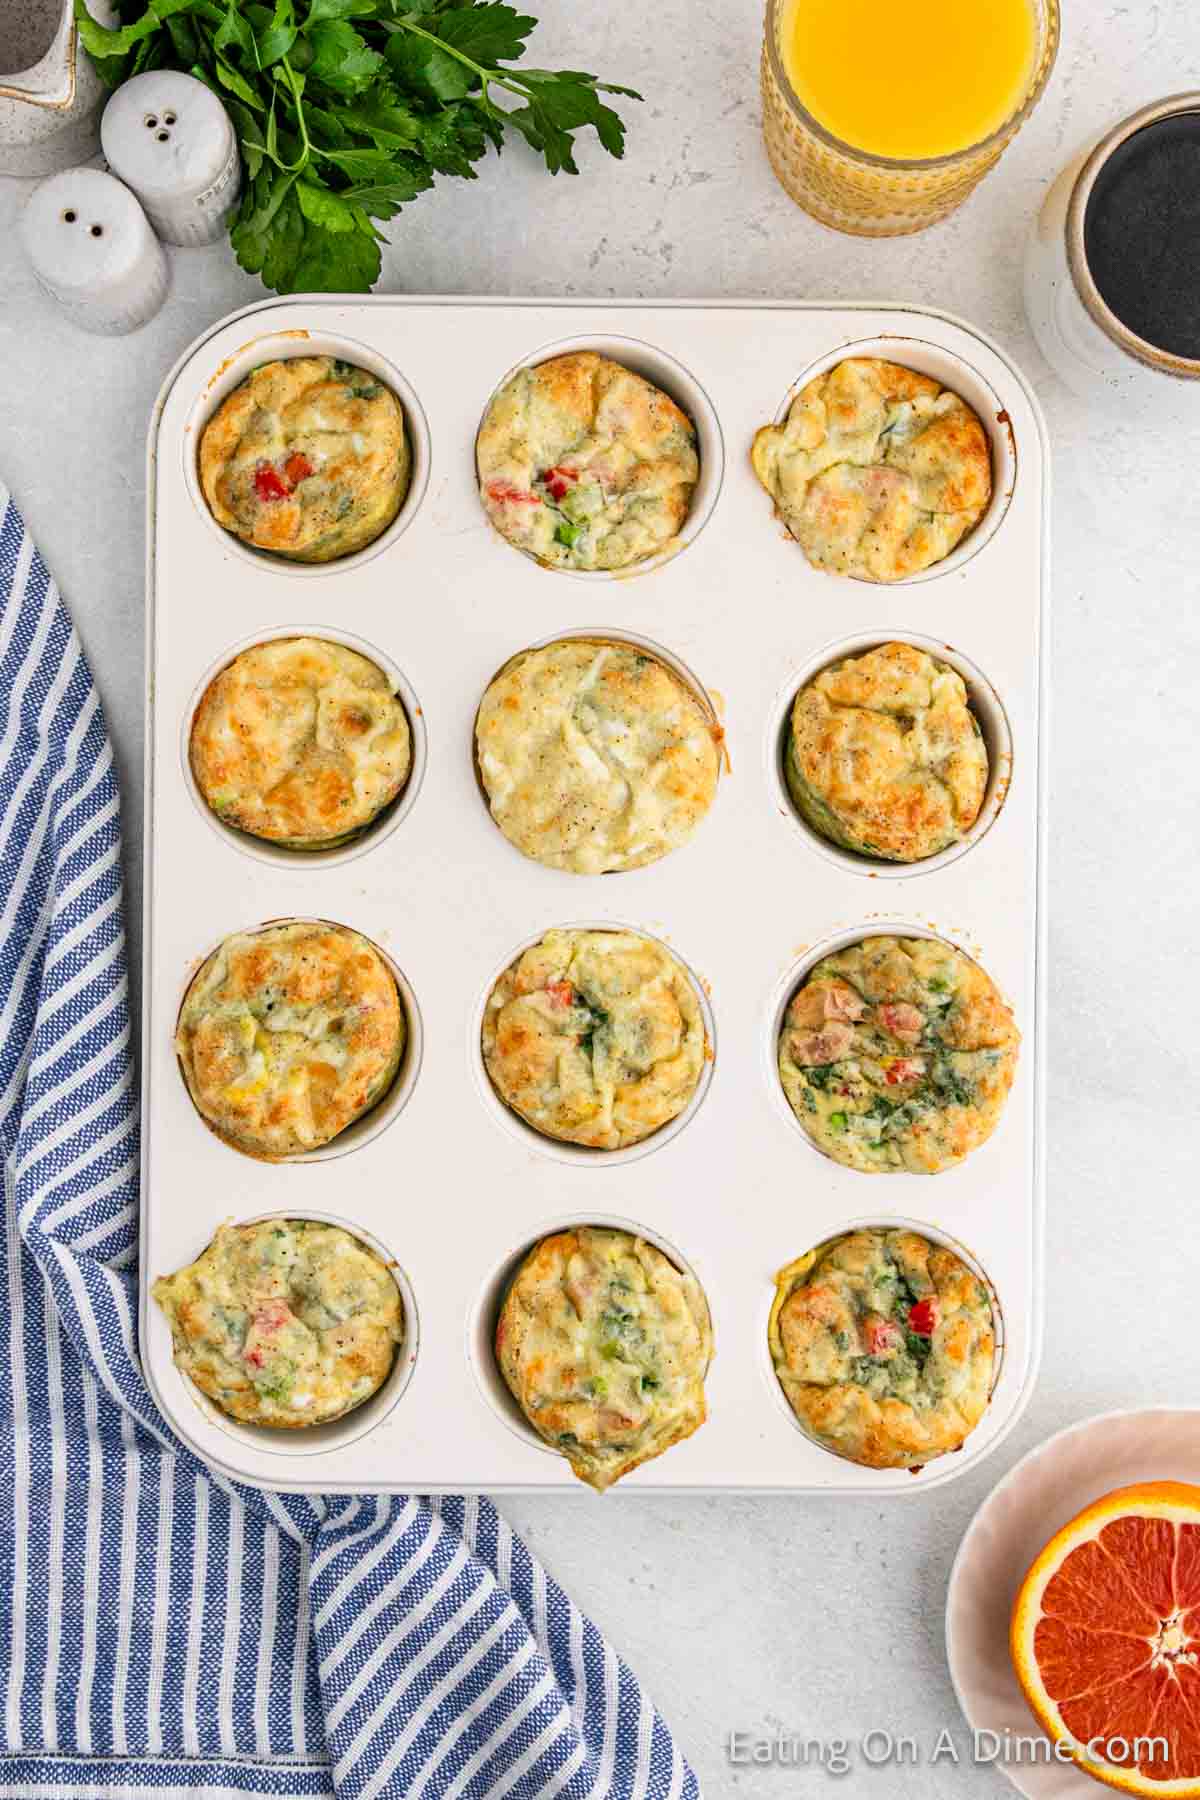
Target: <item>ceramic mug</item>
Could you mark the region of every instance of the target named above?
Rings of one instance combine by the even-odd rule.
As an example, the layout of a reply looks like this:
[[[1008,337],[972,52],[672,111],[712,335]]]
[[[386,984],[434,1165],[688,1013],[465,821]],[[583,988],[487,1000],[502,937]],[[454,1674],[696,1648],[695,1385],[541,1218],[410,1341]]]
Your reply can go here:
[[[1025,258],[1025,302],[1031,328],[1046,359],[1072,390],[1085,399],[1107,402],[1166,421],[1200,422],[1200,362],[1162,350],[1132,332],[1105,303],[1088,268],[1085,244],[1085,222],[1089,198],[1110,156],[1138,131],[1169,117],[1200,111],[1200,90],[1154,102],[1129,116],[1082,153],[1056,178],[1030,231]]]

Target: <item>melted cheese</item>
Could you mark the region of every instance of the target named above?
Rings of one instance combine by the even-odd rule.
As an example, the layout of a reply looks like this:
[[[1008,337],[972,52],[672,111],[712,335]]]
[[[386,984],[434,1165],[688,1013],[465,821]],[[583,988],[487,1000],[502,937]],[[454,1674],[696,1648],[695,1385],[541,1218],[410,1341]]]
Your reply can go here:
[[[569,640],[520,655],[502,671],[485,693],[476,721],[477,764],[495,820],[521,852],[548,866],[588,874],[631,868],[657,860],[688,840],[713,800],[719,771],[719,731],[699,701],[665,665],[630,645]]]

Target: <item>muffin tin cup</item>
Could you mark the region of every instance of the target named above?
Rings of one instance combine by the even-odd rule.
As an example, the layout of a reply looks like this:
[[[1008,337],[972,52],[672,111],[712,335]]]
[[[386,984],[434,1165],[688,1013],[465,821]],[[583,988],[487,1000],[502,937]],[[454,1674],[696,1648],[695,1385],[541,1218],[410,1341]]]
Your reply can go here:
[[[428,754],[428,737],[424,713],[415,693],[399,666],[382,650],[363,639],[328,625],[284,625],[254,634],[232,645],[201,675],[185,713],[180,736],[180,754],[184,783],[202,817],[222,839],[249,856],[280,867],[327,868],[351,861],[379,845],[402,824],[416,802],[424,776]],[[412,765],[402,789],[376,816],[344,843],[329,847],[305,849],[279,844],[242,830],[223,821],[205,799],[194,777],[189,746],[196,712],[212,682],[243,653],[265,643],[306,637],[339,644],[358,653],[382,670],[403,705],[410,732]]]
[[[946,868],[982,841],[1000,814],[1009,790],[1013,768],[1013,736],[1001,697],[981,669],[958,649],[914,631],[875,631],[861,632],[821,648],[781,689],[769,724],[766,745],[767,771],[776,784],[781,810],[791,816],[801,834],[817,852],[849,873],[885,879],[910,879]],[[789,788],[786,775],[786,759],[793,707],[798,694],[824,670],[890,642],[903,642],[925,652],[958,673],[966,685],[970,708],[980,725],[988,755],[988,781],[978,817],[959,841],[930,857],[913,862],[898,862],[848,850],[827,838],[803,817]]]
[[[878,918],[845,928],[809,947],[782,977],[771,998],[764,1047],[767,1083],[786,1119],[807,1148],[824,1163],[844,1167],[812,1140],[789,1103],[778,1069],[778,1047],[788,1004],[811,971],[826,957],[872,937],[921,938],[942,943],[990,972],[964,943],[930,925],[896,916],[883,920]],[[970,1161],[971,1157],[932,1176],[904,1169],[870,1173],[853,1168],[846,1171],[858,1181],[923,1183],[932,1180],[947,1182]],[[986,1144],[970,1154],[977,1157]],[[1004,1125],[1002,1116],[997,1130]]]
[[[677,404],[691,420],[696,430],[699,473],[687,514],[678,533],[655,554],[617,570],[589,570],[553,567],[511,544],[497,531],[496,535],[509,548],[549,573],[593,581],[627,580],[656,571],[693,543],[710,519],[719,499],[725,471],[724,442],[719,418],[706,390],[680,361],[652,343],[629,336],[594,333],[555,340],[522,357],[497,381],[480,415],[480,426],[495,396],[522,370],[564,355],[592,350],[645,378]]]
[[[811,382],[848,358],[880,358],[934,379],[968,403],[976,413],[988,437],[992,468],[992,494],[982,517],[947,556],[923,571],[890,583],[877,583],[861,576],[848,577],[870,586],[909,587],[955,574],[990,542],[1007,514],[1017,480],[1018,454],[1013,418],[993,385],[969,359],[934,341],[891,333],[853,341],[831,350],[809,364],[793,382],[776,412],[773,423],[783,425],[795,397]],[[831,580],[847,579],[830,575]],[[797,543],[797,554],[804,554]]]
[[[275,1490],[323,1493],[589,1492],[520,1419],[491,1355],[490,1322],[503,1279],[527,1246],[559,1225],[586,1221],[636,1230],[701,1280],[718,1344],[706,1383],[708,1421],[685,1441],[629,1473],[603,1503],[630,1492],[921,1495],[975,1466],[1014,1426],[1032,1390],[1041,1344],[1044,1081],[1044,624],[1047,449],[1035,400],[1004,354],[968,326],[935,314],[885,306],[440,300],[316,296],[265,302],[217,326],[184,356],[162,391],[149,442],[147,864],[143,999],[142,1344],[147,1374],[169,1424],[227,1477]],[[942,937],[977,960],[1011,1002],[1024,1039],[1012,1092],[992,1137],[946,1174],[873,1182],[821,1154],[792,1115],[776,1071],[778,1019],[802,974],[822,953],[875,932]],[[802,1436],[770,1370],[765,1330],[778,1269],[866,1215],[970,1246],[1004,1304],[1005,1346],[990,1407],[962,1450],[911,1474],[855,1466]],[[474,725],[483,691],[515,653],[577,638],[633,643],[673,670],[723,730],[719,796],[683,847],[612,882],[546,867],[516,851],[493,821],[475,769]],[[420,1352],[394,1405],[376,1401],[317,1437],[233,1427],[200,1406],[177,1368],[149,1283],[193,1260],[225,1219],[322,1214],[386,1245],[419,1302]],[[792,379],[867,348],[929,370],[982,408],[996,398],[993,452],[1020,451],[997,488],[1007,508],[926,579],[888,587],[817,572],[781,528],[749,462],[750,445]],[[265,922],[316,917],[357,930],[388,959],[405,1002],[411,1039],[399,1080],[375,1108],[321,1149],[276,1162],[241,1153],[204,1124],[180,1075],[173,1038],[183,991],[216,943]],[[600,607],[505,542],[481,507],[474,457],[479,420],[505,372],[580,345],[615,355],[670,391],[700,425],[705,478],[677,553],[607,576]],[[240,549],[198,503],[193,466],[198,426],[248,368],[274,354],[327,348],[412,379],[431,427],[424,498],[418,467],[402,539],[312,571]],[[713,1052],[687,1109],[640,1143],[615,1152],[565,1144],[536,1132],[497,1096],[482,1061],[482,1009],[497,977],[549,928],[633,930],[663,944],[692,977]],[[415,767],[396,805],[351,843],[317,854],[261,844],[219,824],[190,781],[187,729],[204,683],[245,646],[301,633],[351,645],[388,671],[409,712]],[[786,712],[803,679],[840,655],[893,638],[916,643],[962,671],[993,751],[996,784],[970,840],[926,864],[874,866],[815,840],[793,813],[777,761]],[[281,574],[328,576],[299,607]]]
[[[1000,1298],[986,1270],[974,1252],[946,1230],[921,1218],[897,1214],[874,1213],[851,1219],[818,1242],[798,1249],[791,1261],[797,1261],[811,1253],[814,1257],[841,1237],[860,1230],[908,1230],[954,1253],[986,1288],[992,1312],[994,1343],[992,1375],[989,1387],[989,1406],[1000,1382],[1005,1356],[1004,1314]],[[841,1464],[855,1460],[820,1442],[807,1432],[793,1411],[776,1372],[769,1344],[769,1326],[777,1290],[774,1279],[761,1314],[761,1368],[765,1382],[785,1420],[805,1441]],[[902,1470],[898,1472],[923,1475],[960,1452],[948,1452],[913,1470]],[[970,1448],[972,1434],[968,1434],[961,1449]]]
[[[514,652],[494,672],[481,695],[471,726],[470,753],[481,800],[496,830],[504,837],[494,820],[478,759],[477,729],[479,712],[488,689],[513,663],[529,653],[543,650],[561,642],[579,642],[637,649],[668,669],[699,704],[712,723],[718,750],[718,778],[710,813],[717,801],[725,759],[723,747],[724,730],[716,703],[699,678],[675,653],[655,641],[627,630],[619,631],[606,627],[573,627],[546,636]],[[699,821],[692,836],[703,830],[708,818],[707,812]],[[530,861],[518,847],[510,843],[509,847],[524,861]],[[635,872],[628,870],[607,870],[604,875],[617,875]],[[688,847],[690,839],[670,854],[677,854]]]
[[[526,1147],[558,1162],[592,1170],[621,1168],[667,1146],[692,1121],[701,1108],[713,1078],[716,1055],[716,1024],[710,997],[702,980],[675,946],[636,923],[594,919],[548,924],[516,947],[486,981],[468,1028],[475,1082],[486,1110],[500,1127]],[[696,1087],[682,1111],[639,1142],[617,1149],[592,1148],[554,1138],[532,1125],[500,1096],[487,1070],[482,1047],[482,1027],[488,1000],[498,980],[526,951],[541,941],[548,930],[631,932],[655,942],[682,967],[691,984],[702,1015],[707,1049]]]
[[[495,1326],[509,1289],[527,1255],[545,1238],[579,1227],[607,1228],[626,1232],[656,1247],[676,1269],[694,1279],[703,1294],[704,1285],[693,1266],[674,1245],[655,1232],[621,1215],[589,1212],[550,1219],[533,1229],[516,1249],[507,1254],[487,1278],[468,1316],[466,1349],[482,1399],[503,1425],[532,1450],[562,1461],[562,1453],[536,1432],[516,1401],[500,1369],[494,1347]],[[712,1323],[716,1353],[720,1349],[715,1318]]]
[[[152,1299],[145,1315],[152,1342],[165,1345],[164,1355],[155,1361],[167,1372],[165,1393],[151,1377],[151,1386],[160,1408],[166,1410],[185,1440],[197,1447],[187,1428],[196,1415],[171,1403],[176,1394],[181,1394],[206,1424],[225,1434],[249,1454],[289,1458],[320,1456],[341,1450],[379,1428],[399,1403],[415,1369],[420,1349],[420,1316],[413,1287],[400,1263],[385,1244],[353,1220],[303,1207],[291,1207],[227,1221],[246,1226],[280,1218],[338,1226],[357,1239],[386,1264],[400,1292],[405,1322],[404,1335],[386,1380],[372,1396],[338,1418],[316,1426],[298,1429],[247,1424],[231,1417],[170,1360],[171,1327]],[[211,1240],[211,1234],[197,1240],[192,1261],[201,1254]]]
[[[422,505],[430,476],[431,446],[427,417],[417,393],[398,367],[364,342],[318,330],[301,328],[265,334],[239,347],[217,366],[197,396],[184,429],[182,444],[184,478],[194,506],[226,550],[260,570],[307,578],[351,573],[392,547],[405,532]],[[370,372],[391,389],[401,404],[410,456],[409,483],[396,516],[375,540],[352,553],[323,563],[303,563],[251,546],[216,522],[203,493],[199,472],[199,448],[204,429],[222,403],[255,369],[271,361],[322,355],[334,356]]]
[[[419,1007],[412,988],[396,961],[379,943],[367,940],[392,973],[405,1019],[405,1041],[397,1070],[383,1093],[371,1105],[325,1145],[272,1157],[231,1142],[203,1115],[194,1100],[179,1060],[179,1077],[199,1119],[218,1140],[239,1155],[271,1165],[312,1164],[335,1160],[367,1145],[390,1127],[409,1101],[419,1076],[424,1049],[424,1031]],[[347,926],[345,921],[307,916],[286,916],[240,928],[251,935],[284,925],[301,924]],[[200,956],[179,997],[176,1026],[194,981],[211,956],[219,949],[224,937]]]

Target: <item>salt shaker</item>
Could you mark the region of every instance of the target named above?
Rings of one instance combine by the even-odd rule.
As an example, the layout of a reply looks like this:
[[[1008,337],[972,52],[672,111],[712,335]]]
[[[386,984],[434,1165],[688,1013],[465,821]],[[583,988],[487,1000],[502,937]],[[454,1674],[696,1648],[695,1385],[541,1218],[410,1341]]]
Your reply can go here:
[[[221,238],[238,196],[240,165],[232,121],[214,93],[200,81],[179,71],[153,70],[130,79],[110,98],[101,122],[101,146],[111,168],[136,194],[161,239],[177,245],[203,245]]]
[[[113,336],[136,329],[159,311],[167,293],[168,273],[165,256],[135,195],[111,174],[87,167],[62,171],[41,182],[28,201],[20,225],[21,238],[40,284],[58,301],[77,326],[92,332]]]

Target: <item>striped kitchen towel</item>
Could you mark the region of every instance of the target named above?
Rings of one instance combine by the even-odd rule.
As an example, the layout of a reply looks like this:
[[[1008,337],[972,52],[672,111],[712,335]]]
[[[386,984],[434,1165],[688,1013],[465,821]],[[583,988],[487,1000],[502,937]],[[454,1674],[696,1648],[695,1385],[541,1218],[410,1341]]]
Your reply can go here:
[[[138,1135],[123,934],[118,790],[101,705],[68,615],[8,493],[0,484],[0,1131],[4,1170],[6,1355],[0,1377],[4,1469],[0,1505],[0,1800],[111,1800],[172,1791],[216,1798],[244,1794],[372,1800],[379,1796],[698,1800],[697,1781],[637,1680],[485,1499],[329,1499],[258,1494],[212,1474],[171,1436],[144,1387],[135,1347]]]

